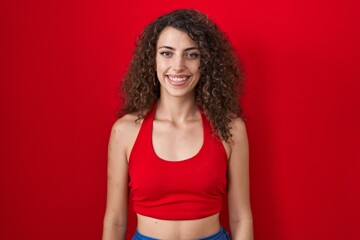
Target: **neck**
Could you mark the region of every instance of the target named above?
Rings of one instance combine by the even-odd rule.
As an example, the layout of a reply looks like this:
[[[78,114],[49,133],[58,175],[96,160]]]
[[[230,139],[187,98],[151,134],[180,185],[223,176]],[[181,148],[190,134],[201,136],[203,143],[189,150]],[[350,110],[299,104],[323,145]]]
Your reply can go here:
[[[188,99],[181,98],[177,98],[175,97],[170,99],[166,99],[166,100],[160,97],[157,104],[157,115],[159,118],[166,119],[172,121],[178,121],[176,122],[183,121],[193,119],[197,117],[198,116],[197,114],[199,110],[194,98],[186,98]]]

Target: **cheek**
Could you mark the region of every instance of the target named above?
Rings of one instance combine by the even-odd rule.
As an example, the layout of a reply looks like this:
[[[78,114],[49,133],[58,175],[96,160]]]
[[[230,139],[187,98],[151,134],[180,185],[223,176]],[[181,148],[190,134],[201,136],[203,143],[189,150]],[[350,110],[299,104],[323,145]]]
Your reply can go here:
[[[201,63],[199,58],[197,59],[192,61],[191,64],[191,68],[194,70],[200,70],[200,67]]]
[[[199,62],[193,65],[192,70],[194,73],[199,74],[200,74],[201,71],[200,66],[200,60]]]
[[[156,58],[156,68],[158,72],[161,71],[159,72],[166,70],[166,62],[158,58]]]
[[[157,58],[156,61],[156,74],[158,79],[161,80],[164,72],[164,68],[162,63],[161,62],[160,60],[159,62]]]
[[[158,57],[156,57],[155,61],[155,65],[157,72],[159,68],[159,62]]]

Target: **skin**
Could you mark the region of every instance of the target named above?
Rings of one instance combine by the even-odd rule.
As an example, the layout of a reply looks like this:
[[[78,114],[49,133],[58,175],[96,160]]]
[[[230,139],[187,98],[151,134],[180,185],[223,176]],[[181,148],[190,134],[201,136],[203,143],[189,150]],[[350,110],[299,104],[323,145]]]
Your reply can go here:
[[[153,127],[152,141],[155,153],[165,161],[176,161],[185,160],[197,154],[203,143],[201,115],[195,101],[195,87],[200,77],[200,53],[195,42],[189,38],[187,34],[168,26],[161,33],[158,40],[156,59],[157,66],[156,70],[160,85],[160,98],[158,102]],[[108,163],[108,189],[107,204],[104,222],[103,240],[125,239],[127,223],[128,163],[129,155],[133,146],[141,125],[134,122],[137,118],[135,114],[128,114],[117,120],[113,126],[109,142]],[[236,119],[231,123],[232,143],[223,142],[226,151],[229,158],[228,181],[229,220],[231,229],[232,239],[243,240],[253,240],[252,221],[249,198],[248,149],[248,144],[245,123],[240,119]],[[215,233],[220,229],[219,214],[196,220],[183,220],[177,221],[156,219],[138,214],[138,231],[145,235],[161,239],[195,239],[205,237]]]

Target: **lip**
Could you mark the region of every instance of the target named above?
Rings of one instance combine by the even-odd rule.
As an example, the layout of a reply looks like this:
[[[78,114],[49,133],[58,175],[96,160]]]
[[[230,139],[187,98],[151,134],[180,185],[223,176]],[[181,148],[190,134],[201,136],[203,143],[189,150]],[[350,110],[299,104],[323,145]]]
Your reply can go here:
[[[181,86],[186,85],[191,76],[192,75],[186,75],[182,74],[180,75],[179,75],[170,74],[166,75],[166,78],[169,83],[174,86]]]

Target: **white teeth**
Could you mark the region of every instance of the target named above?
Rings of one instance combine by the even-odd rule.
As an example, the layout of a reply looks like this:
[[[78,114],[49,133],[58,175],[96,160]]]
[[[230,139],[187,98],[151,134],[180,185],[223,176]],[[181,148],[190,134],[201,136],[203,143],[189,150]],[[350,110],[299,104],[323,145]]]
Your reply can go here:
[[[180,82],[185,81],[188,77],[179,78],[177,77],[169,77],[170,80],[176,82]]]

